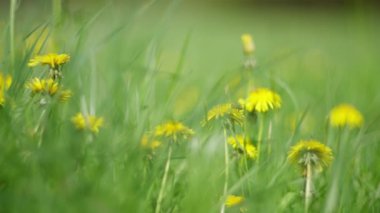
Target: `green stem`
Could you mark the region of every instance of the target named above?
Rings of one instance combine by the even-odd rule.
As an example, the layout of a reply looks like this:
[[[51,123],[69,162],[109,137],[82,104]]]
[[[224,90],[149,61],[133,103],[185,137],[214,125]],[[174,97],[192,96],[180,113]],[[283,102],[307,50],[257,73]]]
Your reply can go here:
[[[229,158],[228,149],[227,132],[225,127],[223,128],[224,132],[224,137],[225,141],[224,145],[225,153],[225,178],[223,194],[223,198],[226,199],[227,197],[228,189],[229,171]],[[224,213],[225,211],[225,206],[224,202],[222,202],[221,211],[219,212]]]
[[[161,184],[161,186],[157,200],[157,204],[156,206],[155,213],[159,213],[161,209],[162,199],[163,199],[164,191],[166,187],[167,177],[168,179],[168,174],[170,166],[172,151],[172,144],[170,141],[169,147],[167,159],[165,166],[164,176],[163,177]]]
[[[11,69],[10,69],[12,74],[14,72],[15,58],[15,38],[14,40],[15,34],[15,15],[17,0],[11,0],[10,3],[10,59],[11,63],[10,65]]]
[[[305,188],[305,211],[306,213],[308,212],[312,197],[312,169],[310,161],[309,163],[307,163],[306,179]]]
[[[257,161],[258,163],[260,158],[261,152],[261,146],[263,134],[264,126],[264,121],[263,117],[260,116],[258,117],[259,121],[258,138],[258,143],[257,147],[258,153],[257,157]]]
[[[54,23],[54,28],[56,28],[59,23],[61,19],[62,9],[62,4],[61,0],[53,0],[52,5],[53,3],[52,8],[53,15],[54,21],[53,19]]]

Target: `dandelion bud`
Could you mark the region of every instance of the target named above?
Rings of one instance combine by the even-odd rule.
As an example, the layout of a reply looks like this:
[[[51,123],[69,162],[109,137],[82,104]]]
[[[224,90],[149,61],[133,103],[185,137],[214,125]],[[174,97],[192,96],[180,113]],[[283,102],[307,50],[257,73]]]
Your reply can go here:
[[[249,34],[243,34],[241,37],[243,48],[244,53],[247,55],[252,55],[255,50],[255,47],[252,36]]]

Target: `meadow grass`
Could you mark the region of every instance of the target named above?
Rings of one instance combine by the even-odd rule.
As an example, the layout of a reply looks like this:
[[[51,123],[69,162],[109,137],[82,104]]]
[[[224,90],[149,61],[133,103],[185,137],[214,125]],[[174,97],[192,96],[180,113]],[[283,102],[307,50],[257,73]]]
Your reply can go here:
[[[274,7],[224,3],[152,2],[82,2],[67,4],[63,1],[54,0],[52,4],[47,1],[38,1],[34,4],[24,1],[11,1],[13,6],[0,9],[0,71],[13,76],[12,86],[5,92],[5,103],[0,109],[0,212],[230,212],[378,212],[380,208],[379,126],[380,122],[380,98],[378,86],[379,30],[376,26],[380,18],[375,10],[367,8],[320,8]],[[245,113],[244,129],[232,124],[230,120],[202,126],[209,110],[217,104],[232,103],[237,106],[239,98],[245,98],[258,87],[270,88],[282,98],[281,108],[267,113]],[[45,105],[25,87],[32,78],[46,76],[48,68],[41,66],[32,68],[27,65],[32,57],[49,53],[68,53],[71,58],[62,68],[63,77],[58,83],[73,92],[72,96],[65,104],[53,99]],[[305,205],[305,181],[307,175],[288,160],[288,153],[299,140],[316,139],[332,149],[333,161],[320,172],[313,172],[309,203]],[[358,128],[335,128],[329,124],[329,113],[333,107],[342,103],[351,103],[362,113],[365,122]],[[143,147],[141,141],[145,134],[158,135],[156,126],[172,120],[178,121],[195,131],[183,138],[169,134],[159,137],[161,145],[154,149]],[[228,137],[243,133],[259,151],[259,158],[249,159],[243,144],[243,156],[228,144]],[[95,115],[104,119],[97,134],[88,129],[77,130],[71,120],[79,112],[88,115]],[[252,69],[243,67],[245,58],[240,38],[243,33],[254,35],[256,66]],[[224,202],[228,195],[244,196],[243,202],[233,207],[225,207]]]

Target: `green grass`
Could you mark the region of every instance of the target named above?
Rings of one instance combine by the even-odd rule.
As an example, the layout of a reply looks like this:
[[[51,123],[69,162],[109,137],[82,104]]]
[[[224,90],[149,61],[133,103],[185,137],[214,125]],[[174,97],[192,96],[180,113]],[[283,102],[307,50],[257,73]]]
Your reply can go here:
[[[230,155],[229,194],[245,195],[245,201],[237,207],[227,208],[226,212],[239,212],[240,207],[252,212],[304,212],[303,179],[296,167],[286,161],[288,151],[298,140],[314,138],[333,147],[334,163],[314,179],[314,194],[310,212],[325,212],[327,203],[332,199],[328,195],[331,188],[337,188],[334,212],[378,212],[380,208],[380,161],[379,152],[380,98],[378,86],[379,72],[379,16],[373,8],[324,8],[257,6],[249,4],[169,2],[87,3],[72,3],[54,7],[60,14],[52,14],[52,6],[46,1],[38,1],[33,5],[22,0],[15,14],[15,38],[9,38],[12,30],[6,6],[0,8],[0,71],[13,74],[13,84],[7,95],[7,102],[0,110],[0,212],[154,212],[167,155],[167,145],[163,145],[153,154],[139,146],[143,133],[168,120],[179,120],[197,132],[192,139],[174,146],[161,212],[219,212],[224,188],[224,145],[223,130],[219,128],[203,128],[200,124],[209,108],[219,103],[234,102],[246,94],[249,72],[242,67],[243,59],[240,37],[242,33],[252,33],[256,44],[257,66],[251,76],[255,85],[272,88],[281,95],[283,102],[281,109],[271,114],[272,126],[271,139],[267,140],[268,134],[264,131],[264,148],[269,140],[272,150],[270,154],[262,153],[259,164],[249,161],[249,170],[243,175],[239,174],[235,159]],[[62,84],[73,91],[73,96],[68,103],[53,103],[42,107],[32,100],[24,85],[30,78],[44,74],[43,68],[28,69],[27,62],[37,52],[44,54],[49,52],[49,42],[53,37],[57,52],[71,54],[71,60],[63,69]],[[346,133],[328,128],[328,113],[332,107],[343,102],[354,104],[364,115],[365,122],[361,130],[350,131],[339,152],[335,144],[339,136]],[[106,120],[97,136],[76,130],[69,119],[79,111],[94,113]],[[249,133],[256,144],[258,128],[254,123]],[[14,39],[15,65],[12,69],[12,39]],[[33,133],[36,126],[40,126],[40,131]],[[298,128],[291,127],[293,119]]]

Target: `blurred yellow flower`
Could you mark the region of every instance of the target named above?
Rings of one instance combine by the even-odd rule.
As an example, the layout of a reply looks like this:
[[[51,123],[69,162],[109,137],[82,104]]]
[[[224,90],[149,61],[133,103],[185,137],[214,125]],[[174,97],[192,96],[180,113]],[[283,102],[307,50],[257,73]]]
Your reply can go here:
[[[164,137],[171,138],[175,141],[179,138],[187,139],[189,137],[194,134],[194,131],[186,126],[180,122],[174,121],[170,121],[157,126],[156,127],[154,132],[154,136],[157,137]]]
[[[359,127],[363,124],[363,117],[361,113],[353,106],[349,104],[340,104],[332,109],[330,113],[330,125],[336,127],[342,127],[347,125],[348,126],[352,128]]]
[[[202,126],[208,123],[216,120],[223,119],[232,123],[236,123],[241,126],[244,120],[244,111],[235,107],[230,103],[226,103],[228,104],[223,104],[217,105],[210,109],[207,114],[207,118],[202,122]]]
[[[230,195],[228,195],[227,200],[226,198],[225,205],[228,207],[232,207],[237,205],[243,202],[244,201],[244,197],[240,196]]]
[[[330,165],[333,159],[332,149],[316,140],[301,140],[295,145],[291,149],[288,154],[288,160],[293,163],[305,168],[307,164],[311,164],[315,168],[320,171],[321,171],[323,167],[326,167]]]
[[[252,36],[249,34],[243,34],[241,37],[242,44],[243,46],[243,50],[246,55],[252,55],[255,50],[255,44],[254,44]]]
[[[50,78],[44,81],[46,82],[45,84],[45,88],[44,88],[47,93],[52,96],[55,94],[56,94],[56,93],[58,89],[58,83],[53,80],[53,79]]]
[[[5,76],[4,74],[0,72],[0,105],[4,105],[5,101],[5,91],[9,89],[12,83],[12,77],[9,75]]]
[[[161,146],[161,142],[157,140],[156,140],[153,138],[151,138],[150,134],[146,133],[142,136],[140,143],[142,147],[147,148],[154,150],[160,146]]]
[[[39,93],[44,91],[46,82],[45,81],[45,80],[37,78],[34,78],[28,82],[26,86],[34,93]]]
[[[67,89],[68,90],[64,90],[60,93],[59,98],[59,99],[61,102],[65,102],[67,101],[72,97],[72,93],[71,90]]]
[[[259,112],[266,112],[273,109],[277,109],[281,107],[281,97],[276,93],[269,89],[265,88],[259,88],[254,91],[250,93],[247,99],[240,99],[239,102],[243,108],[250,112],[256,111]]]
[[[29,61],[28,66],[30,67],[34,67],[40,65],[49,65],[51,69],[58,69],[58,67],[70,61],[70,56],[67,54],[61,54],[51,53],[49,54],[36,56]]]
[[[243,153],[245,152],[249,158],[254,159],[257,157],[257,151],[256,147],[252,144],[250,140],[241,135],[235,135],[237,136],[230,137],[228,138],[228,142],[234,149],[240,151],[238,152]]]
[[[76,115],[71,118],[71,120],[74,125],[78,130],[82,130],[87,129],[96,134],[99,132],[99,128],[103,125],[104,119],[101,117],[97,117],[93,115],[86,116],[81,113],[77,113]]]
[[[29,89],[35,94],[36,93],[41,93],[45,92],[50,95],[52,96],[55,95],[58,90],[59,87],[57,82],[50,78],[48,79],[44,79],[34,78],[28,82],[26,86]]]

